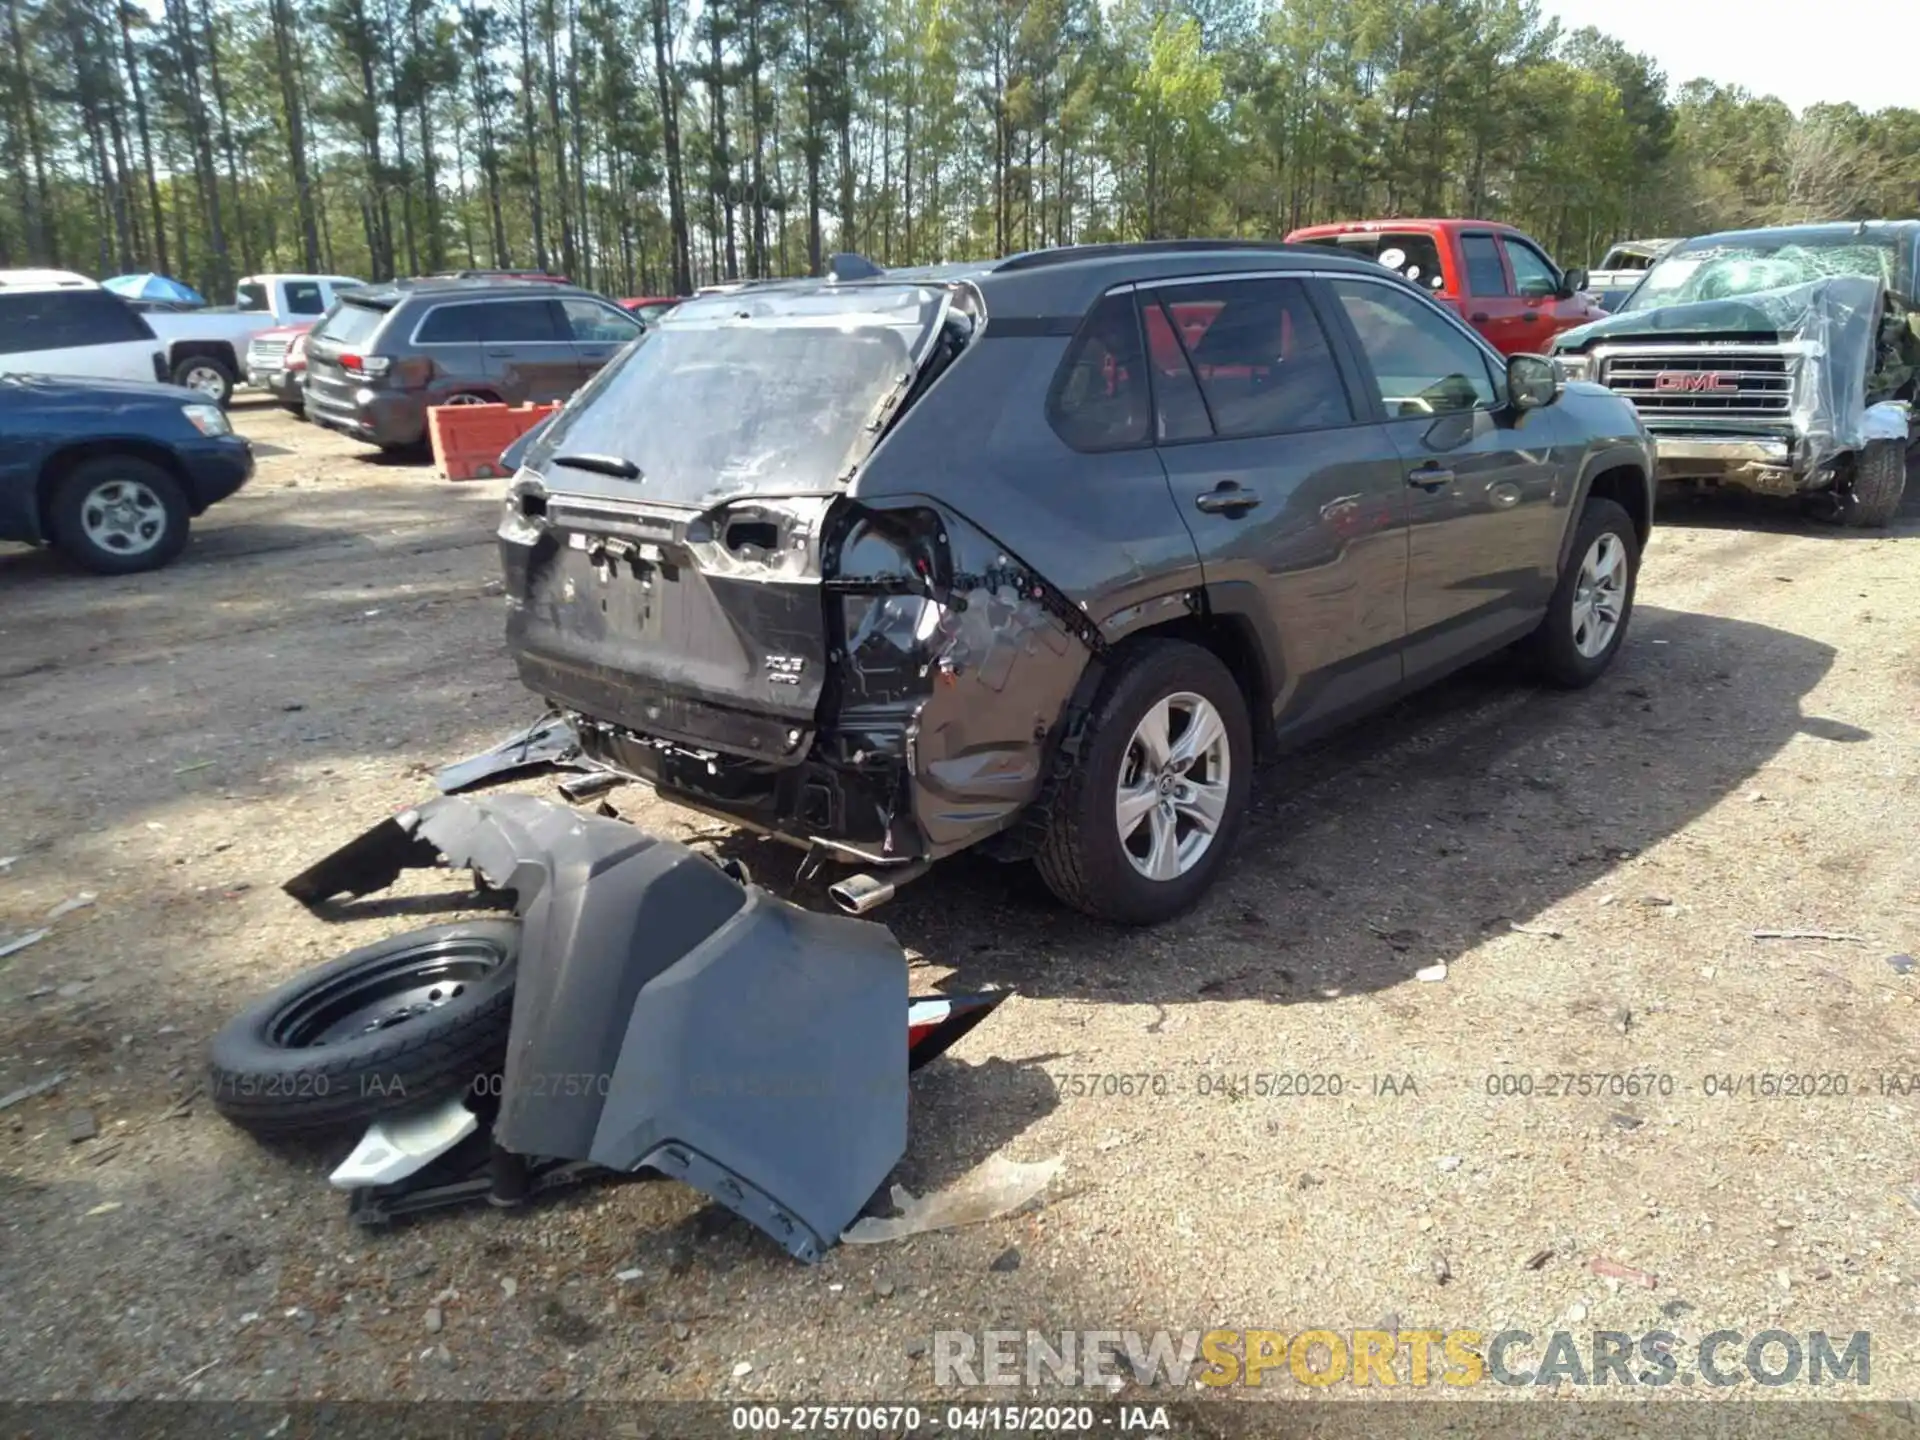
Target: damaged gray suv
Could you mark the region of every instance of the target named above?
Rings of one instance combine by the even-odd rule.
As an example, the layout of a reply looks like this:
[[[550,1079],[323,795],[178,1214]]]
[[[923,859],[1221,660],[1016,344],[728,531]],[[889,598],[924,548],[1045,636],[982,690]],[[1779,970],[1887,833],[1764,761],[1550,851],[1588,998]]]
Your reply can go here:
[[[1581,687],[1604,672],[1625,636],[1652,512],[1653,450],[1630,403],[1530,355],[1507,360],[1406,281],[1370,262],[1278,245],[1184,242],[1067,248],[985,263],[886,273],[848,262],[841,278],[779,283],[686,302],[596,377],[527,449],[501,524],[512,653],[524,683],[570,717],[586,754],[677,801],[801,844],[855,870],[830,890],[843,908],[863,913],[942,856],[976,845],[1001,859],[1032,859],[1061,899],[1097,917],[1151,924],[1191,906],[1223,869],[1243,823],[1255,761],[1518,641],[1554,683]]]

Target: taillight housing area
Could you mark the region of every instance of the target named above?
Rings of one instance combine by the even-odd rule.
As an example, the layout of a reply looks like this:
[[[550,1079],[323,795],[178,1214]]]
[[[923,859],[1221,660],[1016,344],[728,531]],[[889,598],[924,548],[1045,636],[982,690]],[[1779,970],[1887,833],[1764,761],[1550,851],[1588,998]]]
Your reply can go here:
[[[707,575],[751,579],[815,582],[820,576],[820,542],[835,496],[799,496],[774,499],[743,499],[719,504],[686,523],[685,543],[699,569]]]

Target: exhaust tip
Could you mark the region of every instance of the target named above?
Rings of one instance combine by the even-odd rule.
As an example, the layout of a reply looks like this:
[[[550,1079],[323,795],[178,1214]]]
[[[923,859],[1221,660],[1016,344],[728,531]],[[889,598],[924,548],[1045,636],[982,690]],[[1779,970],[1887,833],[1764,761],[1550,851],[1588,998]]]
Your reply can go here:
[[[828,886],[829,897],[846,913],[857,916],[866,914],[893,898],[896,888],[894,883],[881,880],[870,874],[860,873]]]

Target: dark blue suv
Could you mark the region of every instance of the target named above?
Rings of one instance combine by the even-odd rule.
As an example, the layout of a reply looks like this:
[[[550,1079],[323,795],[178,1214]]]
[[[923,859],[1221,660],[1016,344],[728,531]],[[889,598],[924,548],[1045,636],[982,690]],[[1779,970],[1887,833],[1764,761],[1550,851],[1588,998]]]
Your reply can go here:
[[[251,443],[233,433],[225,414],[197,392],[167,385],[46,376],[0,375],[0,539],[51,545],[83,567],[101,574],[127,574],[159,568],[179,554],[187,542],[191,519],[242,487],[254,471]]]

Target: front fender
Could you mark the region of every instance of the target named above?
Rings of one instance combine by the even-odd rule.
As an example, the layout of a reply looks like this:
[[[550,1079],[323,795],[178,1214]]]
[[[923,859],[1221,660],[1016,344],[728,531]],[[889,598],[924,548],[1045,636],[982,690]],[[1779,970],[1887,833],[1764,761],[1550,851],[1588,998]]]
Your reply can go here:
[[[740,882],[685,846],[534,796],[435,799],[393,818],[286,885],[305,903],[385,888],[402,868],[438,863],[475,870],[495,888],[512,891],[524,928],[495,1142],[520,1155],[589,1161],[621,1172],[652,1167],[692,1185],[768,1233],[797,1258],[817,1261],[878,1189],[905,1150],[907,1057],[899,1027],[908,1002],[905,955],[884,926],[809,912]]]

